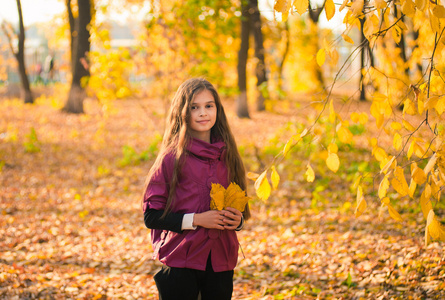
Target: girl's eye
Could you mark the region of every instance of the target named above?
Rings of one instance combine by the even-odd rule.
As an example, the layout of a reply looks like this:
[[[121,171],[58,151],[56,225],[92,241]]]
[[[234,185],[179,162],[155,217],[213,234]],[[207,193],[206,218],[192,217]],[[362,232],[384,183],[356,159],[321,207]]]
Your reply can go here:
[[[196,106],[192,106],[191,109],[193,110],[198,108]]]
[[[207,108],[212,108],[213,106],[214,105],[211,104],[207,105]]]

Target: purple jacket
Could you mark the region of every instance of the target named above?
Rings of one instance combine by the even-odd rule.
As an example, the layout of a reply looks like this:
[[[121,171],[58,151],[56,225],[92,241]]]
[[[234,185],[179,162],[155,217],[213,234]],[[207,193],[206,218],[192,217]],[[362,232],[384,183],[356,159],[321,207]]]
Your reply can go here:
[[[158,259],[164,264],[171,267],[205,270],[208,256],[211,251],[211,263],[215,272],[233,270],[237,262],[239,245],[235,230],[219,230],[199,227],[195,230],[186,230],[180,233],[163,230],[152,229],[151,234],[154,252],[153,258]],[[212,183],[218,183],[227,188],[228,184],[228,171],[224,160],[226,149],[224,142],[207,143],[201,140],[192,138],[189,143],[187,155],[181,172],[178,178],[178,183],[172,205],[172,213],[200,213],[210,210],[210,191]],[[153,176],[145,192],[144,201],[144,211],[149,208],[159,210],[165,209],[174,162],[174,157],[173,153],[168,153],[165,157],[161,167]]]

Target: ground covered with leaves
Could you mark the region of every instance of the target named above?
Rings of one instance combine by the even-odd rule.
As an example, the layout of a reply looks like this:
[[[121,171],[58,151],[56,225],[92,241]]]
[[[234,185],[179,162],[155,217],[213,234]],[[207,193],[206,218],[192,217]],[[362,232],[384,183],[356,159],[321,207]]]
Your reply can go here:
[[[132,100],[117,102],[105,107],[92,100],[86,101],[86,115],[67,115],[60,111],[61,101],[53,96],[42,96],[36,105],[24,105],[18,100],[0,99],[0,299],[158,299],[153,277],[160,265],[151,259],[152,251],[149,234],[143,223],[140,199],[146,174],[156,156],[165,114],[165,104],[160,100]],[[335,174],[316,169],[317,179],[309,185],[303,178],[305,164],[290,160],[279,170],[282,177],[279,187],[266,204],[254,198],[251,204],[253,217],[239,234],[241,249],[234,280],[233,299],[445,299],[445,245],[433,242],[425,248],[423,237],[425,224],[420,209],[406,209],[400,204],[405,221],[397,223],[371,201],[367,211],[359,219],[354,216],[355,196],[350,186],[354,173],[361,168],[369,153],[359,148],[349,150],[349,166]],[[233,102],[228,100],[224,105],[249,171],[259,172],[281,148],[286,136],[285,127],[295,123],[304,124],[314,111],[303,103],[294,111],[252,113],[252,120],[238,119],[234,116]],[[251,181],[249,195],[253,193]],[[372,162],[366,164],[372,170]]]

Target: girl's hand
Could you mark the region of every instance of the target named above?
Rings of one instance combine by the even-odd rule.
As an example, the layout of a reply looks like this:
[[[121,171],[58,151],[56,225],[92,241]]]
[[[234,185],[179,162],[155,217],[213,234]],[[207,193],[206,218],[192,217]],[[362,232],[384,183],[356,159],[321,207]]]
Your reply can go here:
[[[242,214],[239,210],[238,210],[234,208],[228,207],[224,210],[222,210],[224,218],[224,228],[228,230],[234,230],[241,224]]]
[[[193,223],[194,226],[199,226],[210,229],[215,229],[224,230],[225,228],[226,223],[224,221],[225,217],[224,216],[224,211],[212,210],[211,210],[201,213],[195,213]]]

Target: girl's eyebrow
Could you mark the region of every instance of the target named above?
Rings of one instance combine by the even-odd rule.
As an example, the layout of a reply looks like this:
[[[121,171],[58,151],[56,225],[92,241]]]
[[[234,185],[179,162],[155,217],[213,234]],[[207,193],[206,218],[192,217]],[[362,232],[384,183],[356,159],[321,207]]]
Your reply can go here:
[[[211,101],[208,101],[202,104],[216,103],[215,102],[214,100],[209,100]],[[190,103],[193,105],[197,105],[199,103],[194,102]]]

